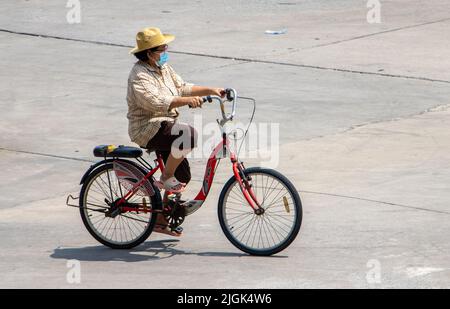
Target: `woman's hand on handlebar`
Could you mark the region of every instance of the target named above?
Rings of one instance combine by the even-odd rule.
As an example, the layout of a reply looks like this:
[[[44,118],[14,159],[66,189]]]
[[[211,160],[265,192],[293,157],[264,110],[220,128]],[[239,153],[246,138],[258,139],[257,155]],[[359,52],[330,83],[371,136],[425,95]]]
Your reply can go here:
[[[224,97],[226,94],[225,89],[223,88],[217,88],[209,87],[194,85],[193,87],[192,85],[191,96],[207,96],[209,95],[214,96],[218,96],[224,98]]]
[[[219,96],[223,98],[225,97],[226,93],[225,89],[223,88],[211,88],[211,90],[210,95],[214,95]]]
[[[197,96],[182,97],[176,96],[172,101],[169,107],[169,109],[177,108],[180,107],[188,105],[190,109],[191,108],[201,107],[203,100],[201,97]]]
[[[192,97],[188,97],[186,98],[188,102],[187,101],[187,106],[188,104],[190,108],[195,108],[200,107],[201,109],[203,102],[203,98],[198,96],[194,96]]]

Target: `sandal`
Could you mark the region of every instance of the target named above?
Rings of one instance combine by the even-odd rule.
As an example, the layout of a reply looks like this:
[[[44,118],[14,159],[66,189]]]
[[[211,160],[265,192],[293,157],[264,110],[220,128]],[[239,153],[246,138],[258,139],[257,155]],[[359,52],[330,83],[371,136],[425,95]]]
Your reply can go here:
[[[164,181],[163,180],[162,182],[161,177],[159,181],[155,181],[155,185],[160,189],[164,189],[164,190],[176,193],[180,193],[180,192],[184,191],[184,190],[186,183],[182,183],[178,181],[175,177],[171,177]]]
[[[165,234],[170,236],[179,237],[182,235],[183,228],[180,226],[176,227],[174,230],[170,229],[168,225],[160,224],[156,224],[153,230],[155,232]]]

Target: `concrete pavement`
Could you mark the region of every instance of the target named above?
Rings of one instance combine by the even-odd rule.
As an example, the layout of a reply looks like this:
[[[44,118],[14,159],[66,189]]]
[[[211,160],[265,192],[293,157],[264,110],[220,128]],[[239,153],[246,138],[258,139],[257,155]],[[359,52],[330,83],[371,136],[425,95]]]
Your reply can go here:
[[[0,105],[2,112],[0,132],[0,229],[2,244],[0,252],[0,287],[127,288],[131,287],[168,288],[313,288],[450,288],[449,206],[449,127],[450,63],[447,56],[450,48],[448,30],[450,5],[441,1],[382,1],[382,24],[366,23],[366,1],[298,1],[281,4],[269,1],[216,1],[183,4],[172,1],[151,5],[141,1],[110,1],[82,2],[82,23],[71,25],[67,23],[65,1],[3,1],[0,7]],[[93,160],[92,149],[97,144],[128,144],[125,94],[127,76],[134,59],[127,54],[137,29],[154,24],[176,35],[170,62],[182,77],[197,84],[234,87],[243,95],[257,98],[256,123],[280,123],[279,163],[277,170],[287,175],[299,189],[304,207],[304,222],[298,238],[288,249],[271,258],[250,257],[235,249],[223,235],[218,224],[216,206],[221,187],[231,174],[227,164],[222,162],[206,206],[184,222],[185,234],[180,240],[155,234],[143,245],[129,251],[113,251],[99,244],[87,233],[76,210],[65,207],[65,196],[79,191],[78,180]],[[201,112],[205,123],[218,116],[217,107],[208,106],[200,110],[183,110],[182,120],[190,122]],[[193,183],[186,195],[191,196],[198,191],[206,159],[192,159]],[[81,262],[81,284],[70,284],[67,280],[67,261],[74,259]],[[252,108],[242,100],[238,111],[239,121],[247,122]],[[288,28],[286,35],[272,36],[264,34],[264,30]],[[248,166],[262,164],[258,159],[246,159]],[[375,270],[379,280],[371,280]]]

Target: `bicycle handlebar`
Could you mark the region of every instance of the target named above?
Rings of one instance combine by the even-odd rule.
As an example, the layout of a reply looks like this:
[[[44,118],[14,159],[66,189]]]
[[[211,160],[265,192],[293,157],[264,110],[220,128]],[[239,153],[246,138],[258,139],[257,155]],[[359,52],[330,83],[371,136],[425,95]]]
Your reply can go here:
[[[222,119],[219,123],[222,127],[225,123],[233,119],[235,115],[237,102],[237,94],[236,90],[231,88],[227,88],[226,90],[225,88],[225,99],[224,99],[219,96],[207,96],[202,98],[203,102],[208,102],[212,103],[213,100],[217,100],[220,104],[222,115]],[[232,102],[232,112],[227,115],[225,111],[224,102],[227,101]]]
[[[218,123],[222,126],[227,122],[233,119],[235,115],[236,109],[236,105],[237,93],[235,89],[231,88],[227,88],[226,90],[225,88],[225,99],[219,96],[210,96],[210,95],[202,98],[202,103],[208,102],[212,104],[213,100],[217,100],[220,104],[222,115],[222,120]],[[224,102],[226,101],[233,102],[232,107],[232,111],[231,113],[227,115],[225,111]],[[189,108],[193,108],[190,105]]]

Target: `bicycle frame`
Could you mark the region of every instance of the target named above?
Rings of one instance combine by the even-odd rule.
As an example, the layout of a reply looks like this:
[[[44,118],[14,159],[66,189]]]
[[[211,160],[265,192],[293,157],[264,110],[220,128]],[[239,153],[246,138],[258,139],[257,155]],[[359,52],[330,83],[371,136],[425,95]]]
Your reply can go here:
[[[238,163],[235,153],[231,152],[229,140],[224,131],[222,134],[222,140],[213,150],[207,162],[201,189],[193,200],[186,201],[191,205],[195,205],[199,208],[202,206],[207,197],[214,179],[216,167],[218,160],[226,156],[227,152],[229,153],[230,159],[232,166],[233,173],[248,204],[255,211],[261,207],[257,200],[250,183],[248,181],[243,173],[242,174],[243,168],[242,163]],[[148,173],[140,181],[133,185],[132,189],[125,194],[115,205],[119,206],[124,203],[135,194],[144,181],[148,181],[159,169],[163,173],[165,166],[162,157],[157,154],[156,166]],[[121,208],[123,212],[131,211],[148,212],[158,212],[149,208],[145,206],[139,208],[122,206]]]

